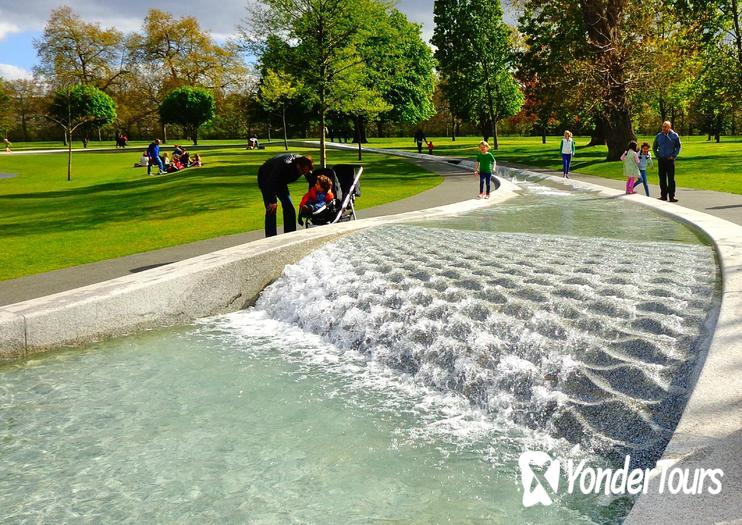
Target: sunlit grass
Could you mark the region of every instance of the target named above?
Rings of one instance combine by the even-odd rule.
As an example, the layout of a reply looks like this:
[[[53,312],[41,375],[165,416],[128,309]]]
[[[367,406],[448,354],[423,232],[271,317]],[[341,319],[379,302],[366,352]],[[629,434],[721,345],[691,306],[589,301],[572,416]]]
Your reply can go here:
[[[148,177],[145,168],[132,168],[139,156],[139,150],[132,148],[125,151],[73,153],[72,182],[66,182],[66,154],[0,155],[0,173],[14,177],[0,179],[0,280],[72,266],[224,235],[263,229],[264,209],[256,178],[258,166],[267,159],[284,151],[280,144],[272,144],[266,150],[248,151],[241,148],[201,149],[205,166],[167,175]],[[407,197],[438,185],[442,178],[397,158],[370,154],[364,156],[365,172],[362,183],[363,195],[357,202],[360,209]],[[328,164],[357,163],[354,152],[328,152]],[[306,181],[292,184],[291,191],[296,203],[306,190]],[[292,148],[292,151],[318,156],[316,150]]]

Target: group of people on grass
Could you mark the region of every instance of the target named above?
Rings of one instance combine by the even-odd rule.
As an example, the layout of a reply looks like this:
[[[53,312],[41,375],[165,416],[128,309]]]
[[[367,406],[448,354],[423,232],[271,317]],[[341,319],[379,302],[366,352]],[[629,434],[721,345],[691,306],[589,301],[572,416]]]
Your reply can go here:
[[[152,168],[156,165],[159,169],[158,174],[163,174],[176,172],[188,167],[199,167],[203,165],[202,157],[197,153],[192,156],[185,148],[176,144],[170,157],[167,152],[160,154],[160,139],[155,139],[142,154],[141,158],[135,167],[147,167],[147,174],[152,176]]]
[[[678,134],[672,128],[672,124],[666,120],[662,125],[662,129],[655,137],[651,150],[657,160],[660,191],[660,200],[672,202],[679,202],[676,198],[675,169],[675,160],[681,152],[681,142]],[[636,141],[631,141],[622,155],[623,171],[626,178],[626,194],[637,194],[636,187],[643,186],[646,195],[650,197],[650,193],[647,177],[647,169],[654,164],[649,142],[644,142],[640,147]],[[571,132],[565,131],[560,147],[563,163],[563,178],[569,178],[569,174],[571,161],[575,154],[575,145]]]

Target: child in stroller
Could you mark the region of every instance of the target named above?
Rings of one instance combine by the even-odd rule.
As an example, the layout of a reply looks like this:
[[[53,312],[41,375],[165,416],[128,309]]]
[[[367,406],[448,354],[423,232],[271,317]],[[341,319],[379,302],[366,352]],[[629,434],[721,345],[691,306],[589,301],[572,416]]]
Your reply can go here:
[[[306,175],[311,194],[319,177],[323,176],[331,181],[331,191],[335,199],[329,201],[325,196],[324,209],[318,210],[322,205],[310,210],[303,207],[304,199],[300,206],[299,224],[305,219],[306,227],[324,225],[356,219],[355,206],[355,198],[360,196],[360,179],[364,168],[347,164],[339,164],[329,168],[318,168]]]
[[[301,201],[299,207],[299,225],[304,217],[317,217],[327,210],[329,205],[334,201],[335,197],[332,191],[333,183],[329,177],[325,175],[318,175],[314,184],[304,196]]]

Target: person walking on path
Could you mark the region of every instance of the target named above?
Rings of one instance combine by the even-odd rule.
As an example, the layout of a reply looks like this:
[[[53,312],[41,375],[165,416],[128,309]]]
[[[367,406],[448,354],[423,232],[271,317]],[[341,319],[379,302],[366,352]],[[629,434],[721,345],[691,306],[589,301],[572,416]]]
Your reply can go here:
[[[479,145],[480,152],[476,157],[474,174],[480,176],[479,194],[478,198],[482,199],[483,198],[487,199],[490,197],[491,181],[496,165],[496,160],[493,154],[489,150],[489,144],[485,141],[481,141]],[[486,186],[486,194],[485,191],[485,184]]]
[[[626,183],[625,194],[631,194],[636,193],[634,189],[634,184],[640,175],[639,166],[640,162],[638,154],[638,149],[636,141],[631,141],[628,146],[626,151],[622,155],[620,159],[623,161],[624,171],[624,175],[627,179]]]
[[[652,157],[650,153],[650,147],[649,143],[645,142],[641,145],[641,149],[638,156],[639,158],[639,163],[640,179],[635,182],[634,188],[640,184],[643,184],[645,190],[646,196],[650,196],[650,193],[648,185],[647,168],[653,164]]]
[[[420,129],[419,129],[415,132],[414,137],[414,141],[415,141],[417,145],[418,153],[422,153],[422,146],[423,142],[427,142],[427,140],[424,132]]]
[[[148,146],[147,153],[149,158],[149,162],[147,172],[148,175],[151,175],[151,170],[153,165],[157,165],[159,168],[159,174],[166,174],[166,170],[163,161],[160,156],[160,139],[156,139]]]
[[[675,197],[676,188],[675,179],[675,161],[681,150],[681,143],[678,134],[672,129],[670,121],[665,121],[662,125],[662,131],[656,135],[652,148],[658,163],[658,172],[661,194],[659,198],[660,200],[672,202],[679,202]]]
[[[11,148],[12,144],[7,137],[4,138],[5,152],[11,152]]]
[[[561,141],[561,147],[560,149],[563,161],[563,178],[569,178],[569,173],[571,160],[575,153],[575,143],[572,137],[572,132],[565,130],[563,139]]]
[[[293,154],[281,154],[266,161],[258,170],[258,185],[261,191],[265,207],[265,237],[277,236],[277,223],[276,219],[277,207],[277,201],[280,200],[283,209],[284,233],[295,231],[297,223],[296,212],[291,201],[288,184],[293,182],[303,175],[305,176],[313,170],[313,162],[311,156],[300,156]]]

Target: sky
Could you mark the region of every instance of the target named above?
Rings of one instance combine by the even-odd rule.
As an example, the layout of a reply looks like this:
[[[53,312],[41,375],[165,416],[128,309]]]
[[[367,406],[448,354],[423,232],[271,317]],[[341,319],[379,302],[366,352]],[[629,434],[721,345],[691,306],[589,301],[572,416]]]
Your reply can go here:
[[[113,26],[125,32],[139,30],[148,10],[153,6],[180,16],[195,16],[203,29],[211,33],[217,41],[221,42],[234,33],[237,25],[247,14],[248,0],[219,0],[217,10],[210,1],[180,0],[127,0],[123,1],[103,0],[76,0],[65,3],[86,22],[98,22],[105,27]],[[30,78],[32,67],[38,62],[33,46],[33,40],[39,38],[51,11],[66,4],[57,0],[0,0],[0,76],[7,79]],[[412,21],[423,25],[423,38],[428,42],[433,33],[433,0],[399,0],[396,7]]]

